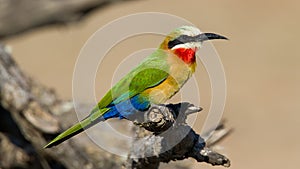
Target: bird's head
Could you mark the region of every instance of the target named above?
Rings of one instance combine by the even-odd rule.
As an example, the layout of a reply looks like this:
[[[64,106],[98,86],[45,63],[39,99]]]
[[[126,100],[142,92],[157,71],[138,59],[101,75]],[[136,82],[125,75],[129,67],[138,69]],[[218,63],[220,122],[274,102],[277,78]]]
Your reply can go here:
[[[165,40],[163,42],[160,47],[160,49],[167,50],[171,51],[173,53],[180,58],[187,64],[191,64],[195,62],[195,55],[197,51],[202,45],[203,42],[208,40],[219,39],[228,39],[225,37],[217,34],[211,33],[203,33],[197,28],[193,26],[183,26],[176,29],[166,36]]]

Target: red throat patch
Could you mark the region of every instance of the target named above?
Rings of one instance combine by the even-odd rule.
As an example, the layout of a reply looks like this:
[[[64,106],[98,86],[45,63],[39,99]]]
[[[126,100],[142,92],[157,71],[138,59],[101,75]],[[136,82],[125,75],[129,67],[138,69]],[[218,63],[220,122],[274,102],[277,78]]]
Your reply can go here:
[[[177,48],[179,49],[175,49],[174,53],[186,63],[189,64],[191,64],[195,62],[195,57],[196,49],[188,48],[189,49],[185,48]]]

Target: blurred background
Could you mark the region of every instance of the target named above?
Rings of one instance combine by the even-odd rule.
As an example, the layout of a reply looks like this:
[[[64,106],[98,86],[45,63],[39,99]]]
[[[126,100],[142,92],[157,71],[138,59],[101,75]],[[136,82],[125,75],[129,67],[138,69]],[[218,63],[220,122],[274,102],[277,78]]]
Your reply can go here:
[[[218,152],[225,154],[231,161],[233,169],[289,169],[296,168],[297,162],[300,155],[300,136],[298,131],[300,122],[300,53],[298,48],[300,35],[299,31],[300,1],[293,0],[281,1],[277,0],[269,1],[244,1],[232,0],[222,1],[212,0],[208,1],[200,0],[142,0],[114,4],[93,13],[80,22],[61,26],[43,28],[5,40],[5,44],[12,46],[12,54],[23,70],[39,81],[56,90],[59,95],[66,99],[72,99],[72,74],[80,49],[91,35],[102,26],[113,20],[123,16],[139,12],[164,12],[182,17],[190,21],[205,32],[216,32],[229,37],[230,41],[226,42],[212,42],[220,55],[225,70],[227,83],[227,100],[224,115],[228,126],[234,128],[234,132],[216,147]],[[163,37],[144,36],[126,40],[115,47],[110,54],[114,58],[121,60],[134,51],[145,48],[157,47]],[[208,111],[210,103],[209,84],[205,69],[200,65],[199,71],[204,76],[199,80],[201,95],[201,103],[194,103],[204,108],[204,113]],[[105,70],[109,73],[97,78],[95,93],[99,99],[109,87],[110,77],[115,69]],[[193,160],[184,160],[192,168],[216,168],[206,164],[198,164]],[[204,118],[199,115],[194,129],[200,131]]]

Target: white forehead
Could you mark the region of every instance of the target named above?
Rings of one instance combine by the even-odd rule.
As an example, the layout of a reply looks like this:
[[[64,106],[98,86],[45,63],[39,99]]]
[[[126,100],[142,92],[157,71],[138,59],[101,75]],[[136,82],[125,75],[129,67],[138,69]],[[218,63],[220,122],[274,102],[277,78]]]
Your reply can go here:
[[[183,27],[179,27],[178,30],[182,33],[180,34],[191,36],[195,36],[200,34],[201,32],[199,29],[193,26],[181,26]]]
[[[180,35],[182,35],[195,36],[201,34],[201,31],[197,28],[193,26],[183,26],[176,29],[176,31],[180,32]],[[196,48],[194,47],[200,48],[201,46],[201,42],[188,42],[190,43],[179,44],[173,47],[172,50],[174,49],[183,48]]]

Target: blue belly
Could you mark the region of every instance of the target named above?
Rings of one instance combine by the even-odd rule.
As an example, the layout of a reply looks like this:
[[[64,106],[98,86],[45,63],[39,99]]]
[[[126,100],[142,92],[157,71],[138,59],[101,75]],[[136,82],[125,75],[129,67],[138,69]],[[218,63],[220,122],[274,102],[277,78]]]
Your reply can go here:
[[[115,105],[110,105],[110,110],[103,115],[102,117],[105,119],[113,118],[117,118],[124,119],[122,118],[130,119],[135,116],[138,115],[143,115],[142,112],[148,110],[148,109],[150,106],[150,102],[146,98],[139,95],[137,95],[132,98],[128,100],[126,100]]]

